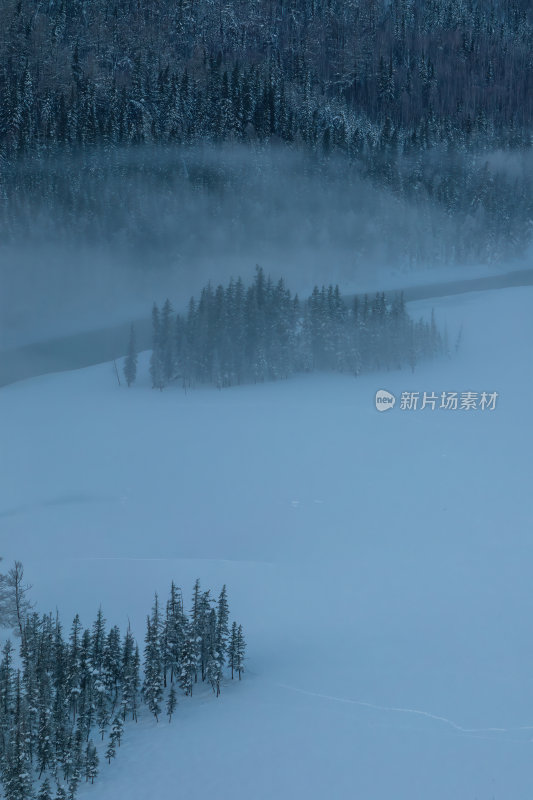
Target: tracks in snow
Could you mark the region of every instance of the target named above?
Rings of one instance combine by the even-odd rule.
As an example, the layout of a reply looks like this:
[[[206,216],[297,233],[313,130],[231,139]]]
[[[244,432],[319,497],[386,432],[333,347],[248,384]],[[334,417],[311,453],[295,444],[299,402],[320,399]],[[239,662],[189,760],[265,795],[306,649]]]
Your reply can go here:
[[[459,733],[466,735],[499,734],[515,734],[522,732],[533,731],[533,726],[523,726],[507,728],[503,727],[469,728],[461,725],[454,721],[443,716],[434,714],[424,710],[375,704],[370,702],[309,691],[285,684],[277,683],[277,687],[303,695],[333,702],[352,705],[386,713],[413,715],[435,721],[447,726]],[[528,739],[512,740],[518,742],[533,741],[533,737]]]

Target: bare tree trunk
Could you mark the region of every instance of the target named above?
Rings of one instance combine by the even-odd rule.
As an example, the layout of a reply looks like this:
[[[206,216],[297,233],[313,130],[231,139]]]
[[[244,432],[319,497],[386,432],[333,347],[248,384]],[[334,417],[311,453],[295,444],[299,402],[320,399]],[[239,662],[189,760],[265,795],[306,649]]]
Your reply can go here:
[[[15,561],[15,565],[12,571],[13,575],[13,580],[17,621],[21,637],[23,635],[22,612],[22,606],[23,592],[22,584],[23,572],[23,566],[21,562]]]
[[[23,579],[24,571],[21,561],[15,561],[14,566],[9,572],[7,578],[7,583],[12,593],[17,626],[21,637],[23,636],[23,632],[24,620],[32,605],[26,597],[27,592],[31,589],[31,585],[23,586]]]

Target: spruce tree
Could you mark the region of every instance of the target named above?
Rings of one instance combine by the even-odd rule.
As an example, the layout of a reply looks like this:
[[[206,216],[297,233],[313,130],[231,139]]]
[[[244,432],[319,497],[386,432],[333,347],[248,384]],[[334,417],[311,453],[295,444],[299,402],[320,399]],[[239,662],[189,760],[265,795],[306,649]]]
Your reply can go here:
[[[73,736],[71,736],[71,744],[70,748],[68,769],[65,774],[65,778],[68,782],[68,794],[69,800],[74,800],[84,769],[84,764],[83,741],[84,737],[82,728],[78,725]]]
[[[177,705],[177,696],[174,683],[171,683],[170,687],[167,701],[166,712],[170,723],[173,715]]]
[[[145,675],[143,685],[143,696],[150,710],[158,720],[161,709],[161,703],[163,695],[162,676],[162,658],[160,642],[160,622],[158,598],[156,593],[151,617],[147,617],[147,629],[145,639]]]
[[[196,645],[194,629],[192,622],[186,624],[182,646],[180,660],[180,668],[179,685],[186,695],[192,695],[193,687],[195,680],[197,668]]]
[[[211,686],[218,698],[220,692],[220,683],[222,676],[222,670],[219,655],[217,651],[217,638],[216,633],[217,623],[215,610],[211,609],[208,619],[207,632],[205,674],[205,679]]]
[[[227,598],[227,593],[226,586],[224,583],[218,599],[217,610],[216,637],[216,643],[217,659],[222,671],[225,664],[226,653],[228,645],[229,631],[228,623],[229,617],[229,608]]]
[[[31,765],[27,748],[24,714],[24,699],[22,693],[20,670],[18,671],[15,681],[15,702],[9,747],[5,759],[3,782],[6,796],[6,800],[28,800],[32,793]]]
[[[183,611],[183,603],[181,592],[172,581],[169,600],[167,601],[163,640],[164,644],[163,659],[164,657],[164,682],[166,687],[167,671],[169,672],[170,682],[174,682],[175,677],[179,675],[180,669],[180,665],[181,649],[184,635],[185,617]]]
[[[130,627],[128,627],[124,639],[122,654],[122,665],[121,669],[122,677],[122,695],[121,704],[123,719],[125,720],[128,713],[132,713],[132,718],[136,720],[137,702],[139,687],[139,655],[138,648],[135,643]]]
[[[235,656],[235,669],[238,673],[239,677],[239,680],[241,680],[241,675],[244,670],[245,649],[246,647],[243,634],[242,625],[239,625],[237,631],[236,639]]]
[[[195,663],[194,682],[197,682],[198,672],[198,664],[200,656],[201,628],[201,599],[200,580],[196,579],[193,591],[193,600],[191,612],[191,638],[193,649],[192,653]]]
[[[116,742],[113,736],[110,735],[105,753],[105,757],[110,765],[112,759],[116,758]]]
[[[91,661],[93,670],[96,670],[96,674],[98,679],[102,678],[104,656],[106,636],[105,627],[106,621],[100,606],[96,619],[93,625],[91,639]]]
[[[167,386],[174,377],[175,369],[175,360],[174,351],[175,347],[174,336],[174,327],[172,317],[172,305],[167,297],[161,312],[160,327],[160,361],[163,385]]]
[[[118,699],[119,689],[122,679],[122,652],[119,626],[113,626],[108,633],[104,654],[104,682],[107,696],[109,701],[113,708],[116,704]]]
[[[199,605],[197,623],[197,640],[199,644],[199,656],[202,682],[206,680],[206,668],[209,655],[214,644],[214,640],[216,633],[214,618],[211,614],[211,606],[212,602],[209,589],[201,594]]]
[[[132,694],[132,717],[137,723],[138,700],[140,685],[140,669],[141,659],[138,645],[136,645],[133,664],[133,679],[132,684],[134,690]]]
[[[51,788],[50,783],[48,778],[45,778],[41,786],[37,795],[37,800],[52,800]]]
[[[86,782],[90,781],[92,785],[98,774],[98,768],[99,760],[97,750],[91,739],[87,744],[85,754],[85,776]]]
[[[81,689],[80,685],[81,673],[81,635],[82,627],[79,615],[76,615],[72,624],[69,640],[68,667],[68,676],[69,698],[72,714],[73,723],[75,723]]]
[[[107,704],[103,690],[98,693],[98,710],[96,720],[101,738],[102,742],[104,740],[107,729],[110,722],[110,711]]]
[[[163,349],[162,342],[161,322],[160,313],[157,305],[155,302],[152,309],[152,352],[150,360],[150,373],[152,380],[152,387],[162,390],[164,386]]]
[[[230,638],[228,646],[228,665],[231,670],[231,676],[232,680],[233,680],[237,662],[237,650],[238,632],[237,625],[235,621],[233,621],[232,625]]]
[[[124,365],[124,374],[129,388],[136,378],[138,357],[136,343],[136,338],[134,325],[132,323],[131,327],[127,354]]]
[[[48,674],[44,673],[41,680],[41,684],[39,700],[39,722],[37,748],[37,765],[39,772],[39,778],[47,770],[52,769],[55,765],[55,755],[53,743],[54,737],[52,710],[51,702],[52,700],[52,691]]]
[[[58,765],[67,763],[69,756],[69,740],[70,722],[67,707],[67,703],[63,687],[56,687],[52,715],[53,719],[54,737],[54,761]],[[84,724],[84,730],[86,730],[83,717],[80,713],[81,721],[79,717],[77,725]]]

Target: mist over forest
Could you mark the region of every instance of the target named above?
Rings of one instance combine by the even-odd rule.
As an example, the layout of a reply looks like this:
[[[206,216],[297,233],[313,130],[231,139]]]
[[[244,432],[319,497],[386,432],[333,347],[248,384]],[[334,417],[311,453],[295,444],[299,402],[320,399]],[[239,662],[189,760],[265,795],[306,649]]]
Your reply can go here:
[[[533,165],[531,149],[533,19],[528,4],[518,0],[484,3],[435,0],[370,0],[189,3],[80,0],[45,4],[36,0],[8,0],[0,11],[0,90],[3,100],[0,121],[0,346],[5,347],[69,331],[110,324],[143,314],[147,304],[170,295],[177,307],[206,282],[252,275],[257,263],[275,277],[283,275],[298,292],[310,292],[315,283],[340,282],[345,290],[378,289],[390,279],[432,281],[431,273],[450,266],[459,277],[470,267],[500,269],[527,264],[533,221]]]
[[[451,265],[459,278],[463,267],[482,264],[494,266],[525,264],[529,237],[528,223],[504,213],[487,213],[481,202],[452,213],[425,193],[408,198],[369,179],[359,162],[348,163],[338,154],[325,158],[284,146],[230,144],[203,147],[164,147],[60,156],[32,166],[22,175],[34,189],[10,202],[1,249],[1,340],[4,346],[46,336],[120,321],[144,314],[152,300],[170,296],[181,305],[208,280],[216,283],[237,275],[250,276],[258,263],[275,277],[284,275],[299,292],[308,292],[315,283],[338,282],[351,291],[377,288],[396,274],[407,283],[422,271],[422,281],[431,283],[433,270]],[[530,154],[499,153],[472,159],[472,172],[500,181],[509,191],[509,201],[519,172],[521,184],[532,175]],[[436,182],[450,157],[431,153]]]

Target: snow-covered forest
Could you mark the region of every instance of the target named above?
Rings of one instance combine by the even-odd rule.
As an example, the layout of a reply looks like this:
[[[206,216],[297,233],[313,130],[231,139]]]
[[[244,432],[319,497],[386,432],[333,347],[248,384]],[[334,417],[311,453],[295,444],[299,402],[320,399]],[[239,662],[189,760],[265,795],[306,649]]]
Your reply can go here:
[[[104,245],[104,252],[88,255],[81,275],[94,274],[95,262],[109,257],[106,247],[127,247],[127,265],[179,262],[188,277],[205,238],[210,262],[223,260],[233,245],[251,268],[259,260],[245,234],[286,254],[298,227],[312,243],[317,232],[330,233],[323,257],[347,246],[360,271],[376,262],[408,265],[494,263],[525,256],[531,235],[533,171],[531,156],[533,21],[527,0],[472,2],[439,0],[353,0],[346,2],[304,0],[195,2],[78,0],[50,3],[37,0],[7,0],[0,9],[0,89],[4,101],[0,118],[0,226],[3,242],[37,246],[80,242]],[[308,196],[325,198],[316,215]],[[60,283],[67,286],[70,272],[63,271]],[[58,268],[51,257],[46,274]]]
[[[533,5],[531,0],[1,0],[0,25],[0,800],[273,800],[526,800],[533,796],[532,472],[533,210]]]
[[[338,282],[356,292],[358,279],[371,283],[377,272],[489,267],[528,262],[533,220],[533,161],[531,149],[533,19],[527,0],[367,0],[185,1],[73,0],[66,2],[7,0],[0,7],[0,159],[0,276],[2,283],[0,335],[9,339],[20,329],[27,338],[39,319],[44,334],[89,327],[100,310],[122,322],[140,309],[150,283],[154,299],[171,293],[181,305],[209,279],[215,284],[238,273],[251,278],[256,262],[274,274],[292,275],[297,292],[308,292],[315,283]],[[65,305],[61,320],[39,298],[52,283]]]
[[[33,610],[28,587],[23,582],[23,567],[18,561],[7,574],[0,576],[2,624],[15,624],[19,641],[18,648],[7,638],[0,662],[0,780],[6,800],[74,800],[81,782],[94,782],[104,759],[110,764],[116,757],[123,737],[128,735],[128,722],[137,722],[144,706],[154,717],[171,720],[178,710],[179,695],[191,696],[197,682],[207,682],[218,698],[226,676],[241,678],[244,668],[245,644],[242,626],[230,622],[226,586],[222,587],[218,599],[201,589],[199,580],[194,584],[190,613],[186,609],[181,589],[172,582],[168,599],[163,608],[156,593],[151,613],[147,616],[143,658],[130,628],[122,634],[116,625],[108,628],[101,607],[91,627],[84,628],[77,613],[67,631],[57,612],[41,615]]]

